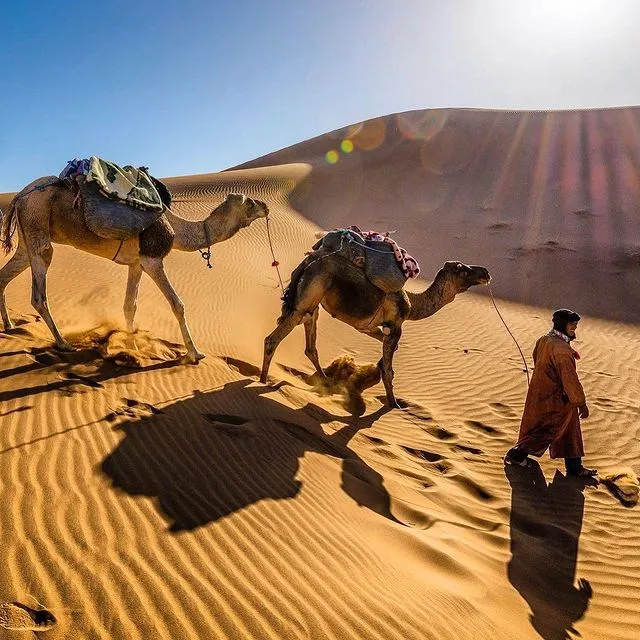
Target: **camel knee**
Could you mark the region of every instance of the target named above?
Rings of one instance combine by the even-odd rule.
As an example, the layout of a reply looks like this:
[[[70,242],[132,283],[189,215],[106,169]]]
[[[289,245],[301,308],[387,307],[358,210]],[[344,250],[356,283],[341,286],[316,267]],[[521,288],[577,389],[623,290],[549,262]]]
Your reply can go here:
[[[269,337],[267,337],[264,341],[264,353],[269,356],[273,354],[275,350],[275,346],[276,346],[273,340]]]
[[[49,267],[51,263],[53,255],[53,246],[49,245],[40,251],[40,255],[46,266]]]
[[[46,297],[43,292],[38,289],[39,288],[34,287],[32,294],[31,302],[32,306],[37,312],[41,314],[47,308],[47,304]]]

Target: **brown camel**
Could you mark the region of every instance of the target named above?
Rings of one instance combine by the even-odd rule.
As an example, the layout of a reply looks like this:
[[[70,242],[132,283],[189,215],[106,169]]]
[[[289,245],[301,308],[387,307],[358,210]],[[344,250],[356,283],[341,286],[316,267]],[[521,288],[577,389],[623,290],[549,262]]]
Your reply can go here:
[[[88,230],[82,210],[73,207],[75,193],[51,176],[34,181],[17,194],[2,218],[1,240],[7,251],[12,249],[12,231],[17,225],[18,243],[15,253],[0,271],[0,309],[5,331],[13,327],[7,310],[4,290],[8,283],[30,266],[32,273],[32,305],[43,318],[53,334],[57,348],[67,351],[74,349],[61,335],[49,311],[46,292],[46,277],[53,253],[52,243],[65,244],[129,267],[124,309],[127,330],[133,333],[139,283],[143,271],[147,273],[166,297],[179,324],[187,351],[186,361],[194,363],[205,356],[195,346],[185,319],[184,306],[165,273],[163,260],[172,248],[184,251],[202,250],[229,238],[255,220],[267,216],[268,209],[265,203],[239,194],[231,194],[202,221],[189,221],[178,216],[167,208],[159,220],[140,234],[124,241],[105,239]]]
[[[378,365],[390,407],[399,407],[393,392],[393,375],[392,360],[402,333],[402,325],[405,320],[420,320],[433,314],[471,286],[486,284],[491,280],[488,269],[478,266],[469,266],[453,261],[444,264],[427,290],[418,294],[408,292],[386,293],[374,286],[367,278],[363,268],[340,255],[329,255],[321,249],[312,253],[293,271],[290,283],[283,298],[282,312],[276,328],[264,341],[264,357],[260,380],[265,383],[272,358],[279,343],[300,323],[304,323],[306,338],[305,353],[320,375],[325,375],[319,363],[316,342],[319,304],[330,314],[361,332],[383,342],[383,355]]]

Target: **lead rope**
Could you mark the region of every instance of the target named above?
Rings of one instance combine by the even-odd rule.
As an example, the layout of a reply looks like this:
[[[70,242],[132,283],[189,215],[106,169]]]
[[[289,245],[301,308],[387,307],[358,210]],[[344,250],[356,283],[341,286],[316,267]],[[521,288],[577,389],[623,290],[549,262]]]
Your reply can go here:
[[[527,378],[527,385],[530,385],[530,380],[528,368],[525,357],[516,339],[511,331],[507,325],[498,308],[496,304],[490,284],[487,284],[492,302],[495,309],[503,324],[511,337],[514,341],[517,347],[523,361]]]
[[[279,267],[280,262],[276,259],[274,251],[271,237],[269,223],[270,225],[270,218],[267,213],[266,219],[266,226],[269,246],[270,250],[273,260],[271,266],[276,268],[277,273],[279,282],[283,296],[284,296],[284,288],[282,279],[280,274]]]

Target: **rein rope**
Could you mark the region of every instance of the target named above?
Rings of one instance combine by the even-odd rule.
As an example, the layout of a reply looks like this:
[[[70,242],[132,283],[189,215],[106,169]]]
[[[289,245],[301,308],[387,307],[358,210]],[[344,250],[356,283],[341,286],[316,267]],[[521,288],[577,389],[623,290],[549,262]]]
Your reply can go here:
[[[273,244],[270,231],[270,218],[267,213],[266,219],[266,225],[267,235],[269,246],[273,261],[271,266],[276,268],[277,273],[279,282],[283,296],[284,296],[284,288],[283,283],[279,269],[279,262],[276,258],[273,247]]]
[[[514,341],[517,347],[525,367],[525,370],[527,378],[527,385],[531,384],[530,383],[530,379],[529,372],[525,357],[516,339],[506,323],[499,310],[498,310],[490,284],[487,284],[492,302],[495,309],[500,319],[505,327],[507,331]]]

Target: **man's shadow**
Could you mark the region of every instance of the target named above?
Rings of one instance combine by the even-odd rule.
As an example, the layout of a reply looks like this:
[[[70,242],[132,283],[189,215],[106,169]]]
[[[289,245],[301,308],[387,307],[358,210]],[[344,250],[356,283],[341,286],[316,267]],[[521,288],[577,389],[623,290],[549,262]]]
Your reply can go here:
[[[505,466],[505,472],[512,489],[511,516],[510,520],[512,557],[508,565],[508,576],[511,583],[526,601],[531,609],[530,622],[544,640],[565,640],[571,637],[568,632],[577,633],[573,624],[584,616],[593,591],[587,580],[581,578],[575,586],[578,543],[583,521],[585,481],[556,472],[552,481],[548,486],[540,467],[534,460],[528,468]]]
[[[127,436],[102,463],[101,471],[111,479],[114,486],[131,495],[143,495],[157,498],[161,512],[170,522],[170,531],[190,530],[216,520],[264,499],[282,500],[297,497],[303,483],[296,479],[299,469],[299,460],[308,452],[322,453],[341,460],[341,488],[358,503],[395,522],[399,522],[390,512],[390,498],[380,474],[366,464],[347,444],[357,431],[370,426],[387,411],[386,406],[363,418],[347,418],[329,413],[314,404],[295,410],[267,397],[274,389],[243,380],[227,383],[222,390],[196,394],[188,399],[179,401],[144,419],[133,419],[117,425]],[[335,420],[342,421],[346,426],[326,436],[320,424]]]

